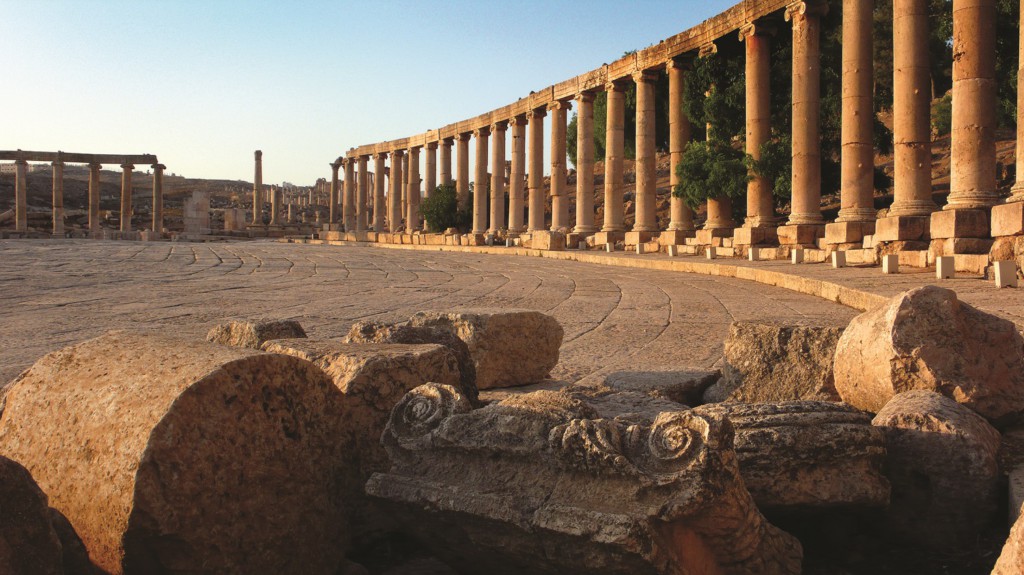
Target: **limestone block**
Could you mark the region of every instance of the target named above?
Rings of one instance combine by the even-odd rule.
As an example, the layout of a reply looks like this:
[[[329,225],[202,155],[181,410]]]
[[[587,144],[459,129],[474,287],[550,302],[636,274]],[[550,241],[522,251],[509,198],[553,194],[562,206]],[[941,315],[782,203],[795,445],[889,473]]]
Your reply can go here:
[[[988,210],[956,209],[954,210],[942,210],[931,213],[930,222],[930,235],[932,239],[959,238],[990,238],[990,219]]]
[[[991,575],[1018,575],[1024,572],[1024,514],[1021,514],[1011,530],[1010,534],[1003,548]]]
[[[846,251],[836,251],[831,254],[831,264],[834,269],[837,269],[846,267],[847,263]]]
[[[820,225],[800,224],[801,225],[793,225],[781,226],[777,228],[778,240],[781,245],[802,245],[808,247],[817,247],[817,242],[819,238],[823,238],[825,233],[824,225]]]
[[[382,344],[376,343],[352,344],[334,340],[300,339],[281,339],[267,342],[263,347],[266,352],[295,356],[314,363],[328,375],[343,395],[341,406],[343,417],[341,424],[345,438],[344,443],[352,449],[359,465],[361,481],[365,481],[372,472],[387,470],[387,458],[379,441],[392,407],[410,390],[427,382],[440,382],[458,387],[466,392],[465,397],[475,400],[475,387],[460,384],[458,365],[454,355],[448,347],[432,344]]]
[[[19,378],[6,397],[7,406],[0,420],[0,452],[22,462],[84,541],[94,564],[110,573],[200,572],[205,573],[333,573],[341,560],[347,540],[347,495],[356,485],[339,438],[340,394],[320,368],[300,359],[170,337],[113,332],[45,356]]]
[[[808,401],[774,403],[729,403],[703,407],[711,412],[727,417],[735,429],[735,447],[743,480],[759,508],[786,508],[800,510],[841,506],[883,507],[889,503],[889,483],[883,473],[886,449],[884,433],[871,425],[871,416],[842,403]]]
[[[695,235],[695,241],[697,245],[710,245],[721,246],[721,239],[727,237],[732,237],[734,230],[733,228],[717,228],[715,229],[704,229],[696,230]]]
[[[562,232],[552,231],[537,231],[532,234],[529,248],[534,249],[552,251],[563,251],[566,249],[565,236]]]
[[[800,573],[802,551],[797,540],[766,522],[743,485],[733,447],[733,433],[727,419],[701,409],[635,415],[633,419],[601,419],[585,404],[562,393],[545,391],[516,395],[476,410],[453,387],[431,384],[412,390],[394,409],[382,440],[393,464],[388,474],[375,474],[366,485],[367,493],[389,503],[409,532],[459,571],[505,575],[525,573],[554,574],[667,574],[702,573],[783,575]]]
[[[875,225],[874,242],[912,241],[929,239],[929,225],[930,221],[928,216],[894,216],[877,219]]]
[[[994,275],[995,285],[997,288],[1012,287],[1017,287],[1018,283],[1017,270],[1016,262],[1012,261],[999,261],[993,263],[994,269]]]
[[[1001,436],[985,419],[949,398],[928,390],[912,390],[898,395],[888,402],[872,421],[874,425],[885,430],[887,438],[887,474],[892,486],[891,504],[887,513],[886,527],[899,538],[934,547],[972,543],[996,514],[1000,475],[997,459]]]
[[[1024,202],[1014,202],[994,206],[991,210],[991,237],[1016,236],[1024,235]]]
[[[0,455],[0,573],[16,575],[63,575],[62,544],[52,523],[46,495],[42,492],[28,471],[18,463]]]
[[[560,324],[552,317],[537,311],[521,310],[465,310],[451,313],[433,312],[420,312],[409,319],[410,326],[439,328],[450,331],[467,344],[475,367],[477,388],[481,390],[502,387],[520,386],[539,382],[546,378],[558,361],[560,347],[564,333]]]
[[[296,338],[304,338],[306,335],[301,325],[296,321],[292,320],[260,320],[256,321],[233,321],[215,326],[207,333],[207,341],[218,344],[255,349],[260,349],[264,342],[275,339]]]
[[[929,248],[929,252],[932,257],[936,257],[945,255],[964,254],[988,254],[995,242],[989,238],[946,238],[944,239],[933,239],[930,243]]]
[[[670,230],[666,231],[662,231],[658,238],[661,245],[667,246],[674,245],[684,245],[687,238],[691,238],[695,237],[695,231],[693,230],[682,231],[678,230]]]
[[[623,241],[625,237],[625,232],[617,231],[611,232],[598,232],[594,234],[593,239],[595,245],[599,246],[612,244]]]
[[[769,245],[778,243],[778,236],[775,227],[742,227],[734,229],[733,240],[734,245],[740,246],[761,245]]]
[[[623,241],[626,246],[634,246],[645,243],[653,239],[657,240],[658,238],[657,233],[653,232],[637,231],[630,231],[625,233]]]
[[[898,274],[900,261],[899,255],[895,254],[888,254],[881,257],[882,268],[883,274]]]
[[[936,258],[936,279],[942,280],[943,279],[951,279],[955,277],[954,257],[950,256],[945,256]]]
[[[854,317],[838,342],[834,368],[836,388],[844,402],[870,412],[877,412],[896,394],[915,389],[933,390],[952,398],[997,424],[1015,419],[1024,412],[1024,340],[1012,322],[980,311],[958,300],[954,291],[927,285],[893,297],[886,305]]]
[[[667,251],[667,255],[670,257],[677,257],[679,254],[679,245],[671,244],[666,247]]]
[[[868,222],[838,222],[826,224],[824,237],[825,243],[831,245],[853,243],[860,243],[864,241],[865,237],[873,235],[875,230],[875,221]]]
[[[723,401],[757,403],[803,400],[840,401],[833,380],[833,364],[836,347],[843,328],[791,325],[770,322],[733,322],[724,345],[723,377],[705,392],[704,402],[711,403]]]

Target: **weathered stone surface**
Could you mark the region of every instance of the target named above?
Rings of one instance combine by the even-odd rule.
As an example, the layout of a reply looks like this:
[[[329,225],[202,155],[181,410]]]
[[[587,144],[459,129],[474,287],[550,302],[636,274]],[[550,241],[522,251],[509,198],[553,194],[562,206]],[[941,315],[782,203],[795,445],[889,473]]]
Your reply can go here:
[[[59,575],[64,573],[61,542],[53,526],[46,497],[26,469],[13,460],[0,456],[0,573],[15,575]]]
[[[860,315],[853,319],[839,340],[834,367],[836,389],[844,401],[866,411],[877,412],[896,394],[915,389],[923,389],[937,391],[972,409],[996,424],[1008,423],[1024,414],[1024,340],[1012,322],[987,314],[959,301],[954,291],[926,285],[897,296],[884,306]]]
[[[485,389],[533,384],[543,380],[557,363],[564,331],[556,319],[541,312],[525,310],[465,310],[451,313],[431,312],[421,312],[410,318],[409,325],[420,327],[431,327],[449,330],[465,342],[475,365],[477,389]]]
[[[721,373],[717,370],[681,369],[672,371],[653,371],[649,372],[629,371],[613,372],[601,375],[596,382],[592,378],[579,382],[579,386],[590,390],[589,395],[620,394],[626,392],[635,392],[649,397],[667,400],[688,406],[699,405],[706,390],[720,378]],[[673,409],[679,409],[678,405]]]
[[[207,341],[220,344],[255,349],[260,349],[264,342],[275,339],[298,338],[306,338],[306,334],[299,322],[292,320],[284,320],[280,321],[233,321],[218,325],[211,329],[207,336]]]
[[[460,392],[468,398],[476,398],[476,388],[461,384],[455,355],[446,347],[434,344],[348,344],[335,340],[289,339],[271,341],[264,344],[264,351],[295,356],[314,363],[330,376],[336,386],[342,393],[341,406],[343,417],[340,423],[345,433],[345,441],[357,459],[363,482],[373,472],[387,470],[387,456],[380,444],[380,438],[393,407],[408,391],[428,382],[437,382],[460,387]]]
[[[44,356],[12,386],[0,424],[0,451],[22,462],[81,536],[95,564],[110,573],[196,572],[334,573],[341,559],[347,537],[345,489],[352,485],[339,436],[340,393],[320,369],[300,359],[184,339],[114,332]]]
[[[476,410],[451,386],[429,384],[411,391],[394,409],[382,440],[393,463],[390,473],[372,475],[366,492],[394,504],[395,513],[407,516],[403,524],[457,569],[498,574],[537,573],[681,574],[685,573],[772,574],[800,573],[800,542],[766,522],[743,486],[732,445],[733,431],[727,419],[701,409],[662,412],[651,418],[598,419],[594,409],[562,392],[545,391],[516,395]]]
[[[754,403],[768,403],[801,400],[840,401],[834,385],[833,368],[835,350],[843,328],[787,325],[775,322],[733,322],[724,345],[724,363],[721,379],[704,394],[704,403],[728,401]]]
[[[891,503],[887,516],[887,527],[901,538],[929,546],[941,546],[974,541],[996,511],[999,470],[997,459],[1001,436],[984,418],[945,396],[926,390],[913,390],[898,395],[888,402],[872,421],[874,425],[885,430],[888,450],[886,470],[893,489]]]
[[[775,404],[751,404],[731,403],[703,406],[707,411],[728,418],[735,428],[735,447],[744,483],[760,508],[812,508],[850,506],[885,506],[889,501],[889,484],[882,471],[886,451],[884,433],[871,425],[871,416],[844,404],[812,401],[795,401]]]
[[[1013,526],[991,575],[1019,575],[1024,572],[1024,512],[1022,512]]]
[[[476,376],[475,365],[467,345],[454,333],[447,329],[429,326],[414,326],[406,324],[386,324],[375,322],[358,322],[353,324],[344,340],[345,343],[417,344],[438,344],[449,348],[455,355],[458,362],[460,377],[464,392],[475,393],[469,390],[476,390]],[[440,381],[435,378],[429,381]]]

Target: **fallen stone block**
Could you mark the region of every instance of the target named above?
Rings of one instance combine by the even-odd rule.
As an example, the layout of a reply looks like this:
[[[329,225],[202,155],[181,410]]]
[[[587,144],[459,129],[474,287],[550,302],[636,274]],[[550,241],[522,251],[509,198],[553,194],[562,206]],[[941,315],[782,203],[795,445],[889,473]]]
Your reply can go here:
[[[476,374],[476,387],[481,390],[493,388],[527,385],[543,381],[558,361],[560,347],[564,333],[563,328],[554,318],[541,312],[525,310],[466,310],[451,313],[435,312],[421,312],[410,318],[408,325],[419,327],[433,327],[450,331],[466,343],[473,361]]]
[[[560,392],[542,391],[517,395],[476,410],[451,386],[429,384],[410,391],[394,409],[382,440],[393,465],[388,473],[374,474],[366,485],[367,493],[390,503],[408,531],[458,570],[500,575],[517,573],[568,574],[667,574],[702,573],[782,575],[800,573],[802,553],[798,540],[766,522],[744,487],[732,448],[733,434],[727,419],[701,408],[650,414],[651,418],[601,419],[585,403]]]
[[[340,402],[343,416],[340,424],[345,434],[345,441],[356,458],[363,482],[373,472],[386,470],[388,459],[379,441],[393,407],[410,390],[431,381],[459,387],[462,394],[475,400],[476,388],[460,383],[458,366],[453,353],[446,347],[434,344],[348,344],[336,340],[293,339],[271,341],[264,344],[264,351],[295,356],[314,363],[328,375],[343,395]]]
[[[891,504],[887,514],[886,528],[900,539],[932,547],[971,544],[991,521],[997,510],[998,490],[1000,475],[997,457],[1000,445],[1000,435],[986,420],[964,406],[940,394],[925,390],[913,390],[898,395],[888,402],[873,420],[873,424],[885,431],[887,438],[887,475],[892,485]]]
[[[210,330],[207,336],[207,341],[218,344],[255,349],[260,349],[264,342],[275,339],[302,338],[307,336],[299,322],[292,320],[282,320],[280,321],[233,321],[217,325]]]
[[[833,373],[834,354],[843,328],[786,325],[774,322],[733,322],[724,345],[724,363],[721,379],[704,394],[704,403],[728,401],[751,403],[769,403],[800,400],[839,401],[839,394],[835,389]]]
[[[343,342],[348,343],[409,344],[437,344],[449,348],[454,354],[457,360],[463,392],[468,393],[475,401],[476,379],[476,372],[474,363],[468,347],[457,335],[448,329],[429,326],[414,326],[406,324],[385,324],[374,322],[358,322],[353,324]],[[441,381],[436,378],[429,381]],[[419,384],[426,383],[422,380]]]
[[[835,386],[843,401],[863,410],[876,413],[895,395],[909,390],[920,389],[937,391],[968,407],[998,425],[1010,423],[1024,414],[1024,340],[1012,322],[980,311],[958,300],[954,291],[933,286],[927,286],[899,294],[882,307],[854,317],[839,340],[834,364]]]
[[[108,573],[335,573],[347,544],[347,498],[357,483],[339,437],[340,392],[319,368],[298,358],[169,337],[114,332],[47,355],[21,376],[7,394],[7,406],[0,421],[0,452],[23,463],[82,538],[93,562]]]
[[[806,509],[840,507],[883,507],[889,503],[889,484],[882,471],[886,451],[884,432],[872,426],[871,416],[844,404],[813,401],[794,401],[775,404],[726,403],[704,406],[707,411],[730,419],[735,430],[735,448],[743,481],[760,509]]]

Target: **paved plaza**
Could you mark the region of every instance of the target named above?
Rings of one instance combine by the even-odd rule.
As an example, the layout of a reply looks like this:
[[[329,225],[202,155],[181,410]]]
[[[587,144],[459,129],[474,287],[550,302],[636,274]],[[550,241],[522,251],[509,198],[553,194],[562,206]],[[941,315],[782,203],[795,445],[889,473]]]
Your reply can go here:
[[[43,354],[114,329],[153,330],[201,338],[215,324],[229,318],[297,319],[312,337],[341,337],[358,320],[399,321],[418,311],[463,308],[523,308],[543,311],[556,317],[566,330],[561,359],[551,377],[574,381],[613,372],[661,372],[713,366],[719,361],[730,321],[767,318],[844,326],[858,311],[815,297],[739,279],[552,260],[534,257],[255,242],[221,243],[149,243],[78,240],[0,241],[0,381],[8,381]]]

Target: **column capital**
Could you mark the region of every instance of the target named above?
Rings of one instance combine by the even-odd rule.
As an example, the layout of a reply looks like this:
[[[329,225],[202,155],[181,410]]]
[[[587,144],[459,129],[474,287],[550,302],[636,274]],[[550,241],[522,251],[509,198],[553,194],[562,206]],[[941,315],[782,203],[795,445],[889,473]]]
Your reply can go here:
[[[652,70],[639,70],[632,73],[632,78],[635,83],[651,83],[656,81],[658,77],[657,72]]]
[[[374,159],[385,160],[389,157],[387,152],[378,152],[374,154],[373,155]]]
[[[570,101],[557,100],[548,104],[547,109],[549,111],[566,110],[570,110],[572,106]]]
[[[785,8],[784,17],[787,22],[792,21],[795,17],[822,16],[828,13],[829,5],[822,0],[805,0],[793,2]]]
[[[261,159],[262,155],[263,154],[261,150],[256,150],[254,153],[256,160]]]
[[[507,128],[510,122],[506,120],[500,120],[502,121],[497,121],[491,124],[490,128],[491,132],[504,132]]]
[[[604,87],[605,92],[621,92],[625,90],[625,83],[624,79],[618,79],[607,82]]]
[[[408,148],[407,152],[410,157],[418,157],[420,150],[423,146],[410,146],[412,147]]]
[[[474,138],[486,137],[490,135],[490,127],[481,127],[473,130],[472,134]]]
[[[468,141],[470,138],[472,133],[470,132],[466,132],[464,133],[460,133],[454,138],[461,142]]]
[[[441,141],[442,145],[449,147],[453,145],[454,141],[454,137],[446,137],[448,138],[443,138]]]
[[[773,25],[758,21],[746,23],[738,29],[738,35],[741,42],[745,41],[747,37],[756,36],[773,37],[777,32],[777,28]]]
[[[666,70],[674,70],[688,71],[692,70],[695,57],[692,53],[688,53],[670,59],[665,63]]]
[[[328,164],[331,166],[333,172],[337,173],[342,164],[340,160],[337,160]]]
[[[23,166],[28,164],[28,162],[24,159],[20,159],[15,160],[14,164]]]
[[[595,93],[591,91],[585,91],[579,93],[574,96],[574,98],[577,102],[584,103],[592,103],[595,98]]]
[[[509,119],[508,123],[512,126],[522,125],[526,125],[528,122],[526,115],[517,115]]]
[[[706,57],[718,53],[718,46],[714,42],[710,42],[703,45],[699,48],[698,55],[700,57]]]
[[[51,166],[56,167],[65,165],[64,164],[63,160],[58,159],[51,162]]]
[[[125,170],[133,170],[135,166],[134,165],[134,164],[129,163],[125,163],[120,165],[121,168]]]
[[[439,142],[435,141],[433,142],[427,142],[425,146],[427,150],[436,150],[438,147]]]
[[[159,163],[151,165],[151,168],[155,171],[162,171],[166,169],[166,166],[162,164]]]
[[[391,152],[393,157],[394,158],[398,159],[403,157],[405,153],[405,151],[401,149],[396,149]]]
[[[540,119],[544,118],[547,114],[547,110],[544,108],[538,108],[528,112],[527,115],[528,120],[536,119]]]
[[[89,162],[91,163],[87,164],[89,168],[94,170],[98,170],[102,168],[102,164],[97,162]]]

